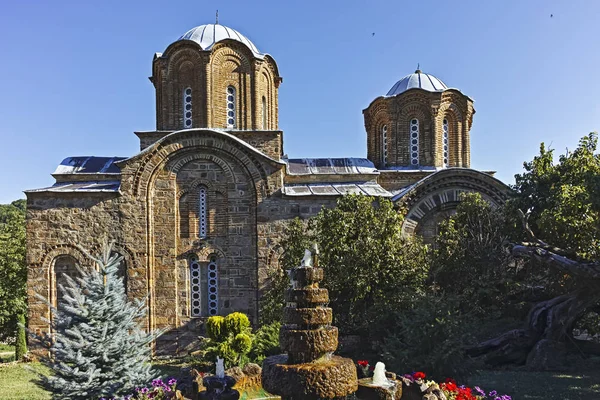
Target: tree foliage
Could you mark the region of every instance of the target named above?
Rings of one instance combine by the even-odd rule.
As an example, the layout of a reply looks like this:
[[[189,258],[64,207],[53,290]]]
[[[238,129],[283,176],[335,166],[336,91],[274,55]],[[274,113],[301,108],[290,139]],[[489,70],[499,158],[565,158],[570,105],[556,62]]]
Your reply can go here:
[[[591,133],[581,139],[577,148],[559,156],[558,163],[554,163],[554,151],[546,149],[543,142],[540,147],[540,154],[531,161],[524,163],[525,172],[516,176],[514,188],[516,195],[513,201],[515,207],[527,213],[530,226],[540,239],[557,247],[572,251],[575,256],[590,260],[600,259],[600,154],[596,154],[598,137],[597,133]]]
[[[49,351],[49,355],[43,358],[42,362],[53,370],[53,374],[49,376],[40,376],[41,384],[58,399],[79,400],[123,395],[133,391],[134,387],[146,385],[156,375],[150,364],[151,350],[150,343],[163,332],[145,333],[138,323],[146,317],[145,300],[137,300],[133,303],[128,302],[122,278],[118,277],[118,267],[122,258],[116,254],[111,255],[111,246],[106,246],[100,258],[93,258],[98,268],[78,269],[79,277],[65,276],[66,284],[58,289],[63,291],[64,296],[57,308],[51,306],[53,337],[36,337]]]
[[[0,205],[0,341],[7,340],[14,340],[17,329],[18,316],[26,314],[26,285],[27,271],[25,263],[25,200],[18,200],[8,205]]]
[[[305,249],[311,249],[313,243],[318,244],[320,264],[325,270],[325,277],[321,285],[329,290],[330,304],[334,309],[335,323],[345,334],[366,333],[381,309],[407,307],[423,291],[428,266],[426,249],[417,238],[403,238],[401,231],[403,213],[395,209],[390,200],[357,195],[348,195],[340,198],[335,209],[324,209],[306,223],[297,219],[289,223],[282,246],[284,250],[280,264],[285,270],[299,265]],[[273,309],[283,309],[283,291],[289,284],[289,279],[280,271],[279,279],[267,296]]]

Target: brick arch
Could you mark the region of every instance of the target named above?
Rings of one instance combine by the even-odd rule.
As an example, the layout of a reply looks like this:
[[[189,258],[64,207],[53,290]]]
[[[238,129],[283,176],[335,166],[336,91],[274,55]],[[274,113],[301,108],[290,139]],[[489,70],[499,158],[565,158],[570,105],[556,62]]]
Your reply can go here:
[[[438,142],[443,146],[442,136],[443,134],[443,120],[447,119],[449,123],[449,161],[448,166],[461,167],[465,164],[462,158],[463,134],[463,116],[458,106],[453,103],[444,103],[439,109],[438,129],[436,129],[439,133]],[[438,151],[443,151],[441,146]]]
[[[199,186],[205,186],[211,191],[219,193],[227,198],[227,193],[221,189],[216,187],[213,182],[206,179],[198,178],[191,182],[184,188],[177,191],[176,198],[179,199],[183,196],[189,193],[193,192],[197,190]],[[199,157],[195,159],[200,159]]]
[[[382,168],[382,144],[381,129],[384,124],[388,124],[388,163],[393,165],[393,158],[397,151],[394,149],[395,143],[393,133],[395,128],[390,115],[388,107],[388,102],[382,98],[377,98],[364,112],[365,128],[367,132],[367,140],[368,158],[378,166]]]
[[[432,134],[433,129],[431,112],[427,106],[420,102],[414,101],[405,105],[399,110],[398,117],[395,124],[395,148],[399,151],[406,149],[406,158],[398,157],[396,163],[400,165],[411,165],[410,152],[410,139],[409,122],[413,119],[419,120],[419,165],[434,165],[435,159],[435,153],[430,150],[435,149],[436,141]]]
[[[454,210],[459,201],[459,194],[466,192],[476,192],[493,205],[501,205],[506,201],[510,189],[503,183],[491,176],[475,170],[459,168],[448,168],[428,176],[415,184],[413,188],[407,192],[399,199],[395,199],[396,204],[406,206],[408,211],[402,227],[403,234],[411,235],[419,231],[419,225],[439,212],[446,212]]]
[[[238,164],[251,179],[255,187],[258,202],[271,193],[271,189],[267,180],[267,172],[258,157],[265,158],[261,153],[251,154],[247,147],[217,131],[197,129],[192,129],[173,133],[159,141],[147,152],[143,154],[143,158],[134,174],[133,181],[133,195],[144,195],[148,192],[149,186],[155,175],[165,163],[171,159],[176,152],[185,149],[191,149],[192,151],[205,150],[214,156],[225,155],[233,160],[237,160]],[[275,160],[268,159],[272,164]]]
[[[210,62],[211,67],[218,67],[228,60],[232,60],[238,63],[244,73],[251,73],[251,61],[254,57],[251,51],[246,46],[235,41],[224,40],[214,45],[211,51]]]
[[[202,56],[195,47],[200,47],[193,44],[188,43],[187,46],[183,46],[173,50],[168,56],[166,65],[167,69],[166,71],[168,75],[175,71],[180,69],[181,64],[188,62],[194,65],[202,64],[204,60]]]
[[[42,257],[42,266],[47,272],[47,279],[48,285],[46,289],[45,297],[49,303],[56,307],[58,299],[58,285],[60,278],[57,274],[55,267],[57,261],[64,257],[67,257],[73,260],[74,266],[77,265],[84,268],[93,266],[93,261],[88,258],[75,244],[60,244],[60,245],[52,246]]]
[[[192,255],[196,255],[200,261],[206,262],[210,260],[210,256],[217,255],[218,259],[228,259],[224,252],[221,248],[211,244],[209,244],[204,247],[196,248],[191,248],[180,254],[177,258],[179,260],[188,260]]]
[[[56,257],[63,255],[67,255],[72,257],[82,266],[93,266],[93,261],[88,258],[76,245],[72,244],[60,244],[51,247],[42,255],[41,260],[41,264],[43,268],[51,269],[52,265],[51,264]]]

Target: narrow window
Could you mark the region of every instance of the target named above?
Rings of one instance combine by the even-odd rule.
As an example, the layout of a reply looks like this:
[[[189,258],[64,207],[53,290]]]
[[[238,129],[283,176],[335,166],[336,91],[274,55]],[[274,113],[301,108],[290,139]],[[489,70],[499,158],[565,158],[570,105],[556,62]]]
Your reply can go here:
[[[267,125],[266,106],[266,99],[263,95],[262,100],[262,129],[265,130],[267,129]]]
[[[410,152],[411,156],[410,158],[412,166],[419,166],[419,123],[418,119],[412,119],[410,122],[410,147],[411,151]]]
[[[191,306],[191,317],[198,317],[202,316],[201,283],[201,268],[200,264],[196,255],[192,255],[189,259],[190,275],[190,284]]]
[[[443,123],[443,165],[444,167],[448,167],[448,145],[449,127],[448,120],[444,118]]]
[[[387,133],[388,129],[386,124],[382,128],[382,163],[384,167],[387,166],[388,156],[388,140]]]
[[[233,86],[228,86],[227,89],[227,103],[226,101],[227,107],[227,128],[235,128],[235,99],[236,91]]]
[[[208,315],[213,316],[218,314],[218,270],[216,261],[216,257],[212,256],[209,263],[207,268],[208,278]]]
[[[192,90],[189,86],[184,90],[183,99],[183,114],[184,128],[192,128]]]
[[[198,221],[199,225],[198,234],[200,238],[206,238],[207,234],[207,191],[206,187],[202,186],[199,188]]]

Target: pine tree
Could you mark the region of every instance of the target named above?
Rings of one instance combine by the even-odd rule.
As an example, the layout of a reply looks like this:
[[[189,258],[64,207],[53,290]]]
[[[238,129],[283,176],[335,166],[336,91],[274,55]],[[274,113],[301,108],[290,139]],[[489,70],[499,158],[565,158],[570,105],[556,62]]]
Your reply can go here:
[[[118,277],[118,267],[122,259],[118,254],[111,254],[111,245],[104,247],[102,256],[98,259],[87,255],[96,262],[97,267],[87,269],[78,267],[79,277],[65,276],[66,285],[60,287],[64,294],[62,301],[57,308],[52,307],[52,322],[53,338],[45,337],[42,341],[49,350],[49,356],[41,361],[53,370],[53,375],[46,377],[40,377],[42,386],[53,393],[53,398],[71,400],[106,398],[131,393],[136,387],[145,385],[156,376],[150,364],[151,352],[150,343],[164,331],[146,333],[139,327],[139,320],[146,316],[146,309],[143,300],[128,303],[122,278]]]

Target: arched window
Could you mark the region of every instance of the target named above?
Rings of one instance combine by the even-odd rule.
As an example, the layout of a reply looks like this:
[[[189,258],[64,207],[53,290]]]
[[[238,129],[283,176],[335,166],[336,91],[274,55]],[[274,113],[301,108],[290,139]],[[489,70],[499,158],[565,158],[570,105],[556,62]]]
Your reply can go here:
[[[183,125],[186,129],[192,127],[192,88],[188,87],[184,89],[183,98],[183,119],[184,123]]]
[[[382,163],[384,167],[387,165],[388,159],[388,137],[387,132],[388,134],[388,128],[385,124],[382,128]]]
[[[57,308],[60,307],[62,301],[66,293],[62,288],[67,286],[67,276],[75,280],[79,275],[77,268],[77,262],[75,258],[69,255],[61,255],[56,257],[54,263],[54,285],[53,292],[54,304]]]
[[[215,255],[211,257],[209,263],[200,263],[196,255],[192,255],[189,259],[190,275],[191,317],[213,316],[218,314],[218,269]]]
[[[190,284],[191,306],[191,317],[198,317],[202,316],[202,289],[201,291],[202,283],[202,269],[196,255],[194,255],[189,258],[190,274]]]
[[[235,110],[235,103],[236,91],[233,86],[228,86],[226,96],[227,94],[227,102],[226,100],[227,108],[227,128],[235,128],[235,117],[236,119]]]
[[[267,129],[267,116],[266,103],[266,99],[264,95],[262,98],[262,129],[265,130]]]
[[[207,268],[208,278],[208,315],[212,316],[218,314],[218,270],[216,261],[216,257],[213,256],[208,264]]]
[[[443,167],[448,167],[448,154],[449,138],[448,140],[449,132],[449,124],[447,119],[444,119],[443,122],[443,142],[442,140],[443,146]]]
[[[208,204],[207,206],[208,201],[207,196],[208,198],[208,192],[206,186],[200,186],[199,190],[198,205],[198,236],[201,238],[206,238],[207,234],[207,214]]]
[[[412,166],[419,166],[419,123],[418,119],[412,119],[410,122],[410,162]]]

